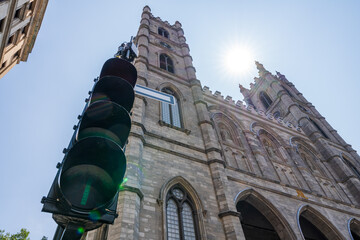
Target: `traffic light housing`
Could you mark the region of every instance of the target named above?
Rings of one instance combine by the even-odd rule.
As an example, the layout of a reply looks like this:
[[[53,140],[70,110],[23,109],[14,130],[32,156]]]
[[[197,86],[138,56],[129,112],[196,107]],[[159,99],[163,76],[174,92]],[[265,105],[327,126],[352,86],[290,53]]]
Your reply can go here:
[[[99,78],[95,83],[79,122],[75,128],[75,132],[65,153],[63,161],[58,165],[59,169],[48,195],[42,199],[43,207],[42,211],[53,213],[53,218],[62,228],[78,226],[86,231],[99,227],[104,223],[113,223],[117,216],[116,211],[119,188],[122,184],[126,169],[126,161],[124,149],[131,127],[130,113],[135,99],[134,88],[137,78],[137,71],[128,59],[122,55],[134,57],[131,49],[123,47],[122,51],[128,51],[127,54],[122,52],[120,56],[108,60],[104,63]]]

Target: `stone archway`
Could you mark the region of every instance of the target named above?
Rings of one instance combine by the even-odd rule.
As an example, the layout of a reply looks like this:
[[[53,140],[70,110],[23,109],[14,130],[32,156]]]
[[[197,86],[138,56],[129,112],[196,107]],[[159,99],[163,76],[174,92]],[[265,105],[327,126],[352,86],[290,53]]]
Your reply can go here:
[[[349,221],[348,227],[349,233],[352,239],[350,240],[360,240],[360,221],[354,218],[351,218]]]
[[[296,239],[296,237],[288,223],[279,211],[266,199],[260,194],[252,189],[246,189],[237,195],[235,199],[237,211],[241,213],[241,217],[240,219],[243,230],[246,240],[287,240]]]
[[[298,211],[297,216],[298,222],[298,226],[302,234],[304,240],[337,240],[346,239],[342,235],[329,220],[325,217],[319,212],[310,206],[306,205],[307,206],[301,206]]]

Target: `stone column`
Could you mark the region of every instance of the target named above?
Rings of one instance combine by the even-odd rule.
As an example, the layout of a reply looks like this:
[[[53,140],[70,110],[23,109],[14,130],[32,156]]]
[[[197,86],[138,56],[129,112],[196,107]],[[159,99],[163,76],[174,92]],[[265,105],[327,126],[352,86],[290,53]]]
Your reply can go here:
[[[244,130],[243,132],[242,130],[242,135],[240,135],[241,143],[242,143],[244,148],[245,148],[245,152],[251,153],[247,155],[249,165],[251,165],[250,168],[253,169],[253,173],[256,175],[261,176],[261,174],[262,174],[258,164],[257,163],[253,153],[252,155],[252,149],[249,143],[249,137],[253,134],[248,130]]]
[[[313,192],[313,193],[318,195],[325,196],[325,194],[318,182],[317,180],[307,167],[306,163],[304,162],[298,154],[291,150],[290,151],[290,155],[297,165],[297,169],[301,174],[301,175],[305,180],[305,184],[304,186],[305,190]]]
[[[216,196],[218,201],[219,213],[223,226],[226,239],[245,239],[241,229],[241,224],[239,218],[239,213],[237,213],[235,205],[227,190],[228,182],[227,176],[225,170],[225,163],[221,154],[221,149],[213,124],[210,119],[206,102],[204,102],[200,82],[201,81],[195,79],[191,81],[191,87],[194,99],[194,103],[198,114],[199,124],[202,134],[208,161]]]
[[[266,158],[263,156],[265,155],[261,146],[261,144],[257,138],[253,133],[249,131],[244,131],[246,138],[248,141],[251,151],[252,152],[261,171],[261,174],[266,178],[275,181],[280,182],[280,180],[275,169],[274,168],[271,162]]]
[[[190,50],[188,44],[186,44],[186,38],[185,38],[183,29],[180,27],[182,26],[180,22],[176,21],[175,26],[177,29],[178,37],[180,44],[181,50],[185,65],[185,67],[188,79],[191,81],[196,79],[196,71],[192,63],[192,58],[190,55]]]
[[[344,162],[338,154],[339,153],[332,148],[318,131],[312,124],[308,118],[301,118],[299,122],[301,124],[302,128],[305,133],[315,145],[325,160],[326,163],[330,166],[333,173],[335,173],[336,181],[345,183],[351,193],[360,204],[360,199],[355,196],[360,196],[360,181],[349,168]]]

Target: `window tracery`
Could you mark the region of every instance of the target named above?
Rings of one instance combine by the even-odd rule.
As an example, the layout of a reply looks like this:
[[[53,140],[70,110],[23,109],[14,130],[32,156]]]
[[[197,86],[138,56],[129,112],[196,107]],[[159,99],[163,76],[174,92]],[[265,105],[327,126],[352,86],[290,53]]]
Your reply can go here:
[[[262,137],[262,143],[265,150],[271,160],[274,160],[281,161],[281,158],[279,154],[278,150],[276,150],[276,147],[272,140],[271,140],[266,137]]]
[[[174,67],[172,59],[167,55],[165,54],[161,54],[160,57],[160,68],[165,70],[171,73],[174,73]]]
[[[195,209],[192,200],[188,195],[186,191],[179,185],[176,185],[170,189],[167,195],[166,208],[166,215],[167,237],[168,240],[194,240],[199,239],[197,227],[196,222]]]
[[[224,125],[223,124],[219,124],[219,127],[221,138],[223,141],[228,141],[232,143],[233,143],[233,140],[228,128]]]

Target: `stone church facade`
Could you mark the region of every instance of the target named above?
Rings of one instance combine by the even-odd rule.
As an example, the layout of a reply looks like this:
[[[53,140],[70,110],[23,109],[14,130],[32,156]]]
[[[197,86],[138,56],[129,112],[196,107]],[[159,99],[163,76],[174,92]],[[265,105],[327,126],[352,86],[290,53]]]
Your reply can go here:
[[[224,98],[220,92],[211,92],[208,87],[203,87],[197,78],[181,24],[177,21],[174,25],[153,16],[147,5],[143,10],[136,40],[140,54],[135,63],[138,73],[138,84],[173,95],[177,100],[176,105],[170,105],[137,95],[132,112],[132,127],[126,151],[127,161],[127,181],[122,187],[118,201],[118,217],[113,224],[88,233],[86,239],[147,239],[210,239],[214,240],[229,239],[335,239],[360,239],[360,156],[338,134],[315,108],[295,87],[285,76],[279,73],[273,74],[266,70],[262,64],[256,63],[259,75],[249,89],[239,85],[246,103],[233,101],[231,97]]]

